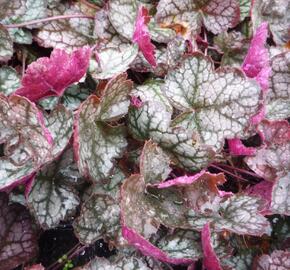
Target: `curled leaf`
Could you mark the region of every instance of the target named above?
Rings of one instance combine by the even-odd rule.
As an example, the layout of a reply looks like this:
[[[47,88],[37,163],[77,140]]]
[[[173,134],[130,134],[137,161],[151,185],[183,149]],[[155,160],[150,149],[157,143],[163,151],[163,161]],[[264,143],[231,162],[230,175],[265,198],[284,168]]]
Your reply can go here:
[[[32,101],[36,101],[45,97],[52,96],[61,96],[69,85],[78,81],[84,76],[88,67],[91,50],[87,45],[69,54],[60,49],[55,49],[51,54],[50,58],[46,57],[39,58],[37,61],[29,65],[22,79],[22,87],[15,92],[18,95],[24,96]]]
[[[231,155],[241,155],[250,156],[255,154],[256,153],[256,149],[252,147],[247,147],[242,143],[240,139],[236,138],[234,139],[229,139],[228,142],[229,147],[229,151]]]
[[[147,9],[143,6],[139,8],[135,25],[135,29],[132,40],[137,43],[145,58],[153,67],[157,66],[155,57],[154,56],[154,51],[155,47],[151,42],[149,32],[147,28],[147,24],[149,23],[150,19],[149,13]]]

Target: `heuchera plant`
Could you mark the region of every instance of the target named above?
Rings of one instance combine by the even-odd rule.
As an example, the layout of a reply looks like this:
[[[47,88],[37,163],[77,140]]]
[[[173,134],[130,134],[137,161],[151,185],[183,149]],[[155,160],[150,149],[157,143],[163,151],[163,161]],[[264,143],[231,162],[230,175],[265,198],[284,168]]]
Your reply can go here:
[[[249,270],[290,269],[290,97],[290,54],[289,1],[247,0],[162,0],[158,1],[124,0],[64,0],[2,0],[0,15],[0,270],[25,269],[29,270],[62,269],[92,270],[97,269],[151,270],[166,269]],[[39,238],[48,230],[60,230],[64,224],[72,229],[78,242],[67,254],[44,261],[39,255],[43,249]],[[92,251],[99,240],[113,254],[102,259],[94,254],[83,260],[78,260],[84,250]]]

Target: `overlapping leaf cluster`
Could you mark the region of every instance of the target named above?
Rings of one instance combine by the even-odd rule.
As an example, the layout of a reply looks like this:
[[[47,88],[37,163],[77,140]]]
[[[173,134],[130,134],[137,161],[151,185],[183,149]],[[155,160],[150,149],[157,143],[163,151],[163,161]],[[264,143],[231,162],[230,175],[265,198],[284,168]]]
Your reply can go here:
[[[40,263],[29,267],[37,258],[39,232],[58,227],[62,223],[71,224],[81,246],[91,246],[101,238],[115,254],[107,259],[97,257],[75,269],[83,270],[96,269],[172,269],[171,265],[194,269],[201,262],[205,270],[223,269],[290,269],[290,254],[288,217],[290,213],[290,56],[289,1],[251,0],[169,0],[151,1],[131,0],[85,1],[31,0],[2,0],[0,14],[0,259],[1,269],[10,270],[21,264],[30,269],[42,269]]]

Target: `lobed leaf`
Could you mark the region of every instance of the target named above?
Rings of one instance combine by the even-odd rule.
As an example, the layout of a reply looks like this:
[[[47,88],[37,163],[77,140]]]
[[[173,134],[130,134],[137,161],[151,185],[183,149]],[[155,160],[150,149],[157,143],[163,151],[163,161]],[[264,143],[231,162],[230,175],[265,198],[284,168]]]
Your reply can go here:
[[[226,30],[230,27],[234,27],[239,21],[239,4],[235,0],[219,1],[221,0],[201,1],[196,1],[188,0],[184,1],[176,0],[161,0],[158,4],[156,18],[158,23],[168,27],[178,25],[184,28],[185,37],[199,33],[203,23],[207,29],[215,34],[219,33]]]
[[[61,173],[60,173],[63,156],[40,170],[35,177],[30,188],[30,190],[27,196],[27,202],[30,209],[37,221],[43,229],[47,229],[55,227],[62,221],[66,220],[75,214],[77,206],[79,205],[79,199],[77,191],[68,183],[63,182]]]
[[[35,39],[39,45],[46,48],[51,47],[60,49],[64,49],[67,51],[72,51],[87,45],[94,45],[93,30],[94,27],[93,20],[86,18],[71,18],[73,19],[61,20],[55,20],[47,23],[40,28],[35,35]],[[68,2],[59,4],[54,8],[48,9],[47,13],[48,17],[63,15],[68,15],[80,14],[85,15],[94,16],[95,12],[95,9],[92,9],[85,5],[79,2]]]
[[[170,159],[157,144],[156,144],[151,141],[147,141],[144,146],[142,153],[140,157],[140,173],[143,177],[146,184],[152,184],[160,182],[165,180],[171,171],[170,164]]]
[[[92,244],[97,240],[102,238],[109,239],[114,239],[117,235],[120,228],[120,209],[117,203],[114,199],[107,195],[101,194],[93,194],[82,206],[80,217],[79,217],[73,222],[74,231],[80,242],[86,245]]]
[[[126,148],[127,144],[125,137],[125,131],[123,126],[118,126],[114,127],[101,121],[102,102],[96,96],[92,95],[79,107],[75,120],[74,141],[74,148],[80,172],[85,177],[89,177],[92,181],[97,182],[108,177],[114,165],[114,159],[121,157],[123,150]]]
[[[50,158],[52,138],[49,132],[45,127],[43,117],[41,113],[34,104],[25,98],[15,95],[8,98],[4,96],[0,95],[0,105],[1,109],[0,118],[0,143],[4,143],[4,156],[1,157],[0,168],[1,173],[0,190],[23,181]]]
[[[65,50],[55,49],[52,53],[50,58],[46,57],[39,58],[37,61],[29,65],[22,79],[22,87],[15,92],[18,95],[24,96],[32,101],[36,101],[45,97],[52,96],[62,96],[66,87],[80,80],[85,74],[88,67],[91,50],[87,45],[69,54],[64,51]]]
[[[237,135],[241,136],[245,136],[244,130],[248,125],[250,117],[257,111],[259,103],[259,96],[260,88],[252,81],[247,79],[237,70],[222,70],[214,71],[212,62],[207,59],[203,54],[196,53],[192,56],[187,57],[179,68],[168,73],[165,81],[164,90],[166,94],[172,102],[173,106],[178,109],[193,114],[192,118],[194,119],[195,130],[200,136],[201,142],[210,146],[217,150],[221,150],[225,138],[231,139]]]
[[[21,264],[26,263],[36,255],[37,251],[37,241],[33,223],[29,213],[24,206],[15,203],[9,204],[8,200],[8,196],[4,193],[0,193],[0,220],[1,224],[0,229],[0,258],[1,268],[4,270],[9,270],[14,268]]]

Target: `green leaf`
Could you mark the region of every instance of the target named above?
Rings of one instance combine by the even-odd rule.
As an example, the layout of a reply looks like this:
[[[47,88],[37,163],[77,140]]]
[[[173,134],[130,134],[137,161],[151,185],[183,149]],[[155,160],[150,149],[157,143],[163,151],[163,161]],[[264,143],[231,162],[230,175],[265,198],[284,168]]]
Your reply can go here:
[[[144,146],[140,159],[140,173],[144,178],[145,183],[148,184],[154,184],[165,180],[171,171],[171,169],[169,165],[170,163],[170,159],[157,144],[156,144],[151,141],[147,141]]]
[[[50,156],[51,146],[50,142],[50,137],[48,137],[48,130],[44,127],[41,113],[34,104],[25,98],[16,95],[8,98],[0,94],[0,142],[4,144],[4,155],[1,159],[0,166],[0,189],[10,186],[15,184],[23,178],[30,175],[34,170],[38,168],[47,161]]]
[[[244,137],[247,135],[244,131],[249,124],[250,117],[256,113],[258,108],[260,97],[260,90],[258,85],[252,80],[246,79],[242,72],[235,69],[221,69],[214,71],[212,62],[202,54],[197,53],[192,56],[187,57],[179,68],[168,73],[165,82],[164,90],[174,106],[179,110],[192,112],[196,128],[195,131],[199,134],[201,142],[212,147],[217,150],[221,150],[223,146],[225,138],[234,138],[235,136]]]
[[[251,0],[239,0],[240,10],[240,21],[243,21],[245,18],[250,16]]]
[[[8,32],[4,27],[0,25],[0,62],[7,62],[13,55],[13,41],[12,41]]]
[[[0,193],[0,220],[1,224],[0,229],[0,257],[1,269],[6,270],[13,269],[19,265],[27,262],[33,258],[37,253],[37,241],[36,234],[34,229],[34,225],[31,218],[29,213],[25,207],[17,203],[9,203],[8,199],[8,195],[4,193]]]
[[[85,18],[71,18],[73,19],[61,20],[55,20],[47,23],[39,29],[35,36],[36,40],[40,46],[57,48],[64,49],[71,51],[89,44],[94,45],[93,32],[94,25],[93,20]],[[63,15],[69,15],[78,14],[89,15],[94,16],[95,11],[94,9],[90,9],[78,2],[73,2],[69,3],[60,4],[55,8],[48,10],[48,17]]]
[[[202,256],[201,246],[200,241],[200,237],[199,233],[193,231],[185,230],[176,230],[173,234],[169,234],[163,237],[158,241],[157,246],[159,248],[166,253],[169,257],[179,259],[188,259],[197,260],[201,258]]]
[[[125,137],[125,130],[123,126],[116,126],[114,127],[101,121],[101,116],[100,112],[102,109],[102,102],[96,96],[92,95],[84,102],[83,102],[78,111],[75,123],[74,142],[75,152],[77,156],[79,171],[86,177],[90,177],[95,182],[97,182],[108,177],[114,165],[114,159],[122,157],[122,151],[126,148],[127,144]]]
[[[28,204],[31,211],[42,228],[47,229],[55,227],[62,221],[66,220],[70,217],[74,215],[79,204],[78,194],[71,184],[63,182],[62,175],[60,172],[61,169],[65,169],[63,161],[64,155],[61,158],[56,160],[42,169],[36,176],[34,180],[27,199]]]
[[[290,174],[288,171],[288,174],[282,177],[275,182],[272,191],[271,211],[277,214],[290,216]]]
[[[80,217],[79,216],[73,224],[74,230],[81,243],[88,245],[93,244],[97,240],[102,238],[109,239],[114,239],[117,235],[120,228],[120,209],[117,202],[108,195],[98,194],[93,194],[82,206]]]
[[[284,52],[273,57],[271,60],[272,73],[270,79],[270,90],[267,97],[268,100],[266,104],[266,110],[267,118],[273,120],[282,119],[290,117],[290,92],[289,88],[290,82],[290,52]]]
[[[130,65],[136,57],[138,53],[138,45],[133,45],[122,46],[122,48],[113,47],[111,48],[106,48],[102,50],[98,53],[99,63],[96,60],[92,59],[90,63],[89,71],[94,79],[107,79],[124,72],[128,69]]]
[[[16,71],[16,70],[12,68],[7,66],[4,66],[0,68],[0,92],[7,96],[11,94],[15,91],[20,87],[20,80],[19,76]]]
[[[82,102],[90,95],[92,91],[88,88],[84,86],[81,85],[83,84],[76,84],[78,85],[73,85],[68,87],[64,93],[61,99],[62,104],[63,103],[65,107],[71,110],[73,110],[77,109]]]
[[[49,111],[54,110],[57,106],[59,102],[59,97],[55,96],[49,96],[51,97],[47,97],[42,99],[37,102],[37,103],[43,110],[47,110]]]
[[[53,139],[53,146],[51,154],[52,158],[53,159],[60,155],[61,153],[65,148],[68,144],[72,135],[73,131],[73,114],[71,111],[66,109],[63,105],[58,105],[49,115],[45,115],[46,125],[46,126],[51,134]]]
[[[16,44],[17,43],[21,44],[25,44],[29,45],[32,44],[33,38],[33,37],[30,31],[26,29],[18,28],[9,28],[8,31],[10,36]]]

